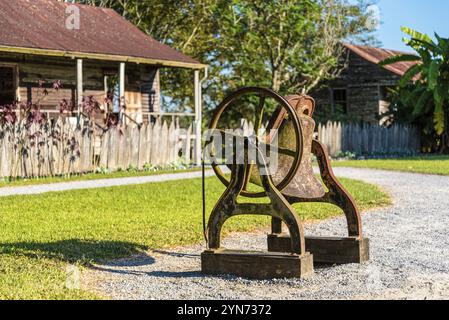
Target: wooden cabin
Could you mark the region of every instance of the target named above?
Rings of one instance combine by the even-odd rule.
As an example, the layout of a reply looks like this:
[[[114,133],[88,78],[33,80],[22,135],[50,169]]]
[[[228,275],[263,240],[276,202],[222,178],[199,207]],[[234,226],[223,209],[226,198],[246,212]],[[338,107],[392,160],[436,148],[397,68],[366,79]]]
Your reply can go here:
[[[388,111],[390,105],[388,88],[397,86],[399,81],[404,74],[416,62],[401,62],[383,67],[379,66],[379,62],[389,57],[398,55],[404,53],[399,51],[373,47],[344,44],[346,52],[346,67],[338,77],[324,86],[324,88],[312,93],[317,103],[317,112],[326,109],[332,113],[337,111],[345,113],[352,116],[352,118],[373,124],[384,123],[387,119],[380,116]]]
[[[58,113],[58,106],[62,99],[74,102],[76,112],[84,96],[93,96],[101,105],[104,112],[121,112],[138,122],[142,122],[146,114],[161,113],[161,99],[159,69],[164,68],[185,68],[193,70],[194,75],[196,98],[201,95],[199,71],[208,67],[195,60],[153,39],[144,33],[113,10],[103,8],[67,3],[55,0],[9,0],[0,2],[0,105],[10,104],[16,101],[38,103],[50,113]],[[49,87],[57,80],[62,81],[62,88],[58,90],[48,90],[48,95],[42,96],[39,84],[45,81],[44,86]],[[195,100],[195,121],[201,123],[201,98]],[[111,103],[104,103],[107,95],[112,97]]]

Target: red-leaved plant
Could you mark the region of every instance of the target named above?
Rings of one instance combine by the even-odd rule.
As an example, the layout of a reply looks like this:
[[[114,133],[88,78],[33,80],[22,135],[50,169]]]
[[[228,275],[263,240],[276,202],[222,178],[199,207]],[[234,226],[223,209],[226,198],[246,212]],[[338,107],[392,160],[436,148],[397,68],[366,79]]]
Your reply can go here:
[[[8,145],[13,147],[15,155],[9,157],[9,178],[16,178],[19,174],[19,170],[22,169],[21,177],[42,176],[42,169],[44,164],[49,167],[50,175],[55,175],[53,151],[55,149],[69,161],[69,169],[67,173],[70,174],[73,163],[80,157],[80,145],[73,133],[74,126],[68,125],[73,129],[67,130],[68,126],[62,119],[50,119],[41,107],[44,101],[48,97],[52,90],[58,91],[63,87],[63,83],[59,80],[50,83],[45,80],[39,80],[37,90],[33,92],[33,102],[22,103],[17,101],[0,107],[0,139],[7,139]],[[104,126],[100,125],[95,122],[98,114],[104,112],[101,108],[101,104],[92,95],[83,98],[79,106],[81,112],[78,116],[77,129],[82,128],[82,134],[93,134],[95,126],[101,127],[104,131],[117,128],[122,135],[120,115],[113,113],[106,113],[104,120]],[[63,98],[58,105],[60,115],[72,115],[77,107],[74,100]],[[30,158],[37,159],[37,173],[34,167],[25,165],[25,160]],[[112,96],[107,96],[104,101],[105,106],[110,106],[113,101]],[[66,167],[63,162],[62,167]]]
[[[48,151],[54,146],[62,145],[64,154],[69,155],[70,161],[75,161],[77,156],[79,156],[79,145],[74,137],[69,138],[67,133],[61,130],[61,124],[55,121],[51,121],[46,114],[42,112],[41,107],[42,103],[49,94],[51,90],[59,91],[62,86],[62,82],[58,80],[48,85],[46,80],[38,80],[38,89],[34,92],[35,98],[33,102],[23,103],[17,101],[11,104],[0,106],[0,138],[7,139],[8,145],[13,147],[16,156],[9,156],[9,174],[10,178],[17,178],[20,167],[22,170],[22,176],[42,176],[42,167],[45,161],[52,161],[45,158],[50,156]],[[34,170],[33,166],[26,166],[24,160],[32,155],[34,154],[37,164],[38,172],[26,172]],[[61,113],[73,110],[73,104],[64,99],[60,104],[60,111]],[[50,167],[50,175],[53,175],[51,164]]]

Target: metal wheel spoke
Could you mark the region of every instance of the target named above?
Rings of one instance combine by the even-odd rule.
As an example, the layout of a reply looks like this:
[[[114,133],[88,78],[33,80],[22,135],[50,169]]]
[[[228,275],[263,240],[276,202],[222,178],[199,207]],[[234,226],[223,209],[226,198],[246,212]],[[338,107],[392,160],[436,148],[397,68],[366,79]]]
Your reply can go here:
[[[260,95],[259,98],[259,104],[256,110],[255,119],[255,125],[254,129],[255,131],[255,135],[258,136],[259,131],[262,125],[264,112],[265,110],[265,99],[266,99],[264,95]]]
[[[259,103],[257,107],[256,106],[255,115],[254,134],[256,138],[256,146],[258,146],[259,141],[258,137],[259,131],[262,125],[264,112],[265,112],[265,97],[262,93],[260,96],[259,94]],[[245,177],[243,186],[243,190],[248,191],[248,185],[251,177],[251,173],[253,169],[254,164],[252,163],[248,160],[248,164],[246,167]]]

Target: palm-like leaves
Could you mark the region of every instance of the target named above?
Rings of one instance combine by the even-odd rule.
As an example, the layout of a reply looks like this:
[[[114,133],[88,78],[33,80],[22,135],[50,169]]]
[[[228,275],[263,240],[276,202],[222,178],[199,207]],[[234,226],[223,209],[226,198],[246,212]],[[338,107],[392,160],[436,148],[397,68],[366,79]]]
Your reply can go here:
[[[434,129],[438,135],[448,132],[447,117],[449,114],[449,72],[444,70],[449,70],[449,39],[443,38],[436,34],[437,43],[433,41],[431,37],[427,35],[406,27],[400,29],[411,38],[404,38],[405,43],[417,52],[418,55],[408,54],[403,54],[388,58],[379,64],[383,66],[399,62],[403,62],[416,61],[417,63],[408,70],[403,76],[399,85],[403,88],[410,85],[415,76],[419,75],[419,81],[413,83],[412,94],[415,98],[409,100],[413,107],[413,115],[418,116],[423,115],[429,112],[428,107],[430,104],[433,109],[433,115]]]
[[[396,63],[398,62],[413,61],[420,61],[421,59],[419,56],[410,54],[401,54],[399,55],[398,55],[387,58],[379,63],[382,67],[383,66]]]
[[[408,34],[412,39],[417,40],[431,44],[434,44],[432,39],[427,35],[419,32],[410,28],[403,26],[402,25],[401,29],[404,33]]]
[[[405,73],[404,74],[400,81],[399,85],[402,87],[406,86],[409,83],[413,80],[415,76],[422,72],[423,68],[423,65],[421,64],[417,64],[413,66]]]

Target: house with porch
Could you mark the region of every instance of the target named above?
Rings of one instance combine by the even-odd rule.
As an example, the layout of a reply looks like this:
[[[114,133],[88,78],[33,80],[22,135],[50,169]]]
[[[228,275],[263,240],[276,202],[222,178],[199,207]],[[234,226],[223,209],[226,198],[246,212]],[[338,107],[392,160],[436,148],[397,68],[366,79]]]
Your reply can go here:
[[[383,59],[405,53],[403,52],[381,48],[354,45],[345,43],[344,45],[346,53],[344,56],[346,66],[339,76],[335,79],[327,83],[319,90],[312,93],[317,103],[317,111],[323,111],[325,109],[331,112],[339,112],[349,115],[361,121],[373,124],[380,123],[384,123],[387,119],[380,116],[388,111],[390,106],[389,95],[389,88],[397,86],[399,81],[406,71],[417,62],[400,62],[382,67],[379,64]]]
[[[101,103],[104,112],[120,113],[130,121],[140,123],[153,115],[161,115],[160,69],[165,68],[183,68],[192,70],[192,80],[194,84],[194,112],[186,115],[193,118],[197,142],[196,159],[199,164],[200,150],[202,108],[201,103],[201,72],[206,73],[207,66],[186,55],[160,43],[144,33],[112,9],[75,4],[54,0],[9,0],[0,2],[0,105],[10,104],[16,101],[27,103],[41,99],[40,104],[47,113],[58,113],[57,107],[61,100],[73,101],[75,106],[74,114],[81,113],[80,106],[83,98],[92,96]],[[64,85],[58,90],[50,90],[44,98],[38,96],[43,79],[48,84],[60,80]],[[106,103],[106,97],[113,98]]]

